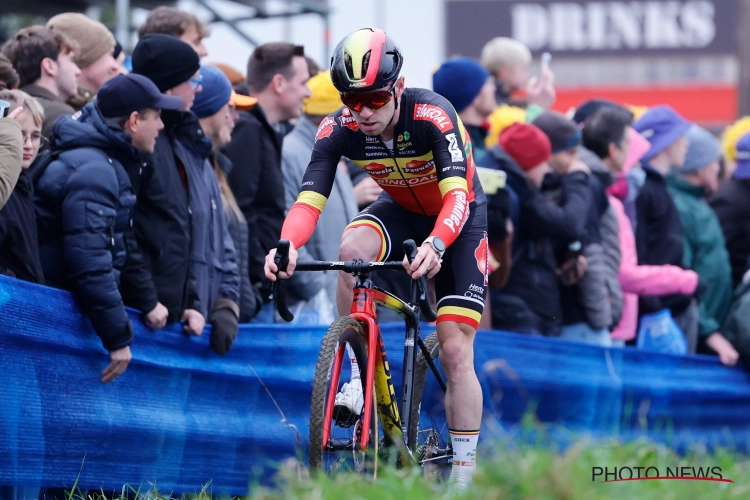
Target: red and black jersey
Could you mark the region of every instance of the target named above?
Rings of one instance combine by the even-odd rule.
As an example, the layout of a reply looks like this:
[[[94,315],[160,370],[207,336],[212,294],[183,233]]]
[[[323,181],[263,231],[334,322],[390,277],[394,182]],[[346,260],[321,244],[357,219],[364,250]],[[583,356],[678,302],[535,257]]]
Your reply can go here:
[[[395,128],[392,151],[377,137],[367,136],[359,130],[356,120],[345,107],[325,118],[318,129],[310,163],[302,180],[301,191],[286,220],[282,232],[282,238],[291,240],[298,249],[311,235],[333,185],[339,160],[345,156],[364,169],[394,201],[409,211],[428,216],[439,216],[430,235],[441,237],[448,247],[456,239],[468,217],[471,204],[485,204],[485,198],[475,170],[470,138],[455,110],[444,97],[425,89],[406,89],[399,102],[400,116]]]

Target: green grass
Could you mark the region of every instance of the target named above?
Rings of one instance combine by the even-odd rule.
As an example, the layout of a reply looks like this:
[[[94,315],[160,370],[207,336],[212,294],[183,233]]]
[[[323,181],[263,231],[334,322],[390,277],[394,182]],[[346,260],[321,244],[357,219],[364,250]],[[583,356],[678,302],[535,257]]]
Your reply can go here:
[[[487,499],[639,499],[739,499],[750,498],[750,458],[723,450],[710,453],[698,449],[681,456],[666,447],[644,441],[622,444],[611,442],[581,442],[561,453],[539,445],[511,444],[479,447],[479,469],[469,490],[459,495],[447,495],[447,484],[425,481],[419,468],[398,469],[380,466],[377,480],[367,479],[352,473],[342,473],[331,477],[320,475],[310,478],[304,468],[291,462],[281,467],[274,487],[253,487],[251,498],[267,500],[278,499],[331,499],[414,500],[444,498]],[[730,483],[695,481],[643,481],[604,483],[601,477],[592,482],[592,467],[657,467],[663,475],[667,467],[720,467],[723,478],[735,480],[734,484]],[[197,500],[210,500],[210,483],[201,491],[187,497]],[[153,490],[144,493],[141,488],[138,497],[153,499],[169,497]],[[126,487],[131,500],[135,497],[133,489]],[[101,496],[89,494],[89,498],[100,500]]]

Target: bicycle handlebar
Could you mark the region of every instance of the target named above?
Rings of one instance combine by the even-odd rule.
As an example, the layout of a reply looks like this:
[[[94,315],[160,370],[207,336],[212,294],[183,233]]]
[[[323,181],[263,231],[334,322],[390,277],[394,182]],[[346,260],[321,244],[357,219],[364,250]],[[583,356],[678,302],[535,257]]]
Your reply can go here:
[[[374,262],[354,261],[340,262],[318,261],[299,261],[296,266],[295,270],[302,271],[315,271],[336,270],[354,274],[378,270],[404,270],[402,262],[395,261],[383,262]],[[272,296],[276,303],[278,313],[284,321],[291,322],[295,317],[288,308],[286,297],[286,280],[277,279],[272,285]],[[435,321],[437,315],[431,308],[427,294],[426,280],[423,275],[417,282],[418,296],[418,303],[427,321]],[[279,240],[274,262],[279,271],[285,271],[288,265],[288,259],[290,244],[288,240]],[[416,255],[417,247],[413,240],[405,240],[404,249],[410,263]]]

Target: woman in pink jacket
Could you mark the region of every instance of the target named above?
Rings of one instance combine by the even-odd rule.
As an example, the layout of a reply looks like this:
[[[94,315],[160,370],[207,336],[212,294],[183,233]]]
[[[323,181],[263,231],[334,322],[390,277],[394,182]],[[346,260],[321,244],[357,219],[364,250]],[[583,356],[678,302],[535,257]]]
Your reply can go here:
[[[608,190],[610,203],[618,217],[621,258],[619,270],[619,279],[622,287],[624,303],[622,319],[611,333],[614,344],[622,346],[625,342],[636,337],[638,325],[638,296],[674,294],[693,294],[698,284],[698,277],[695,272],[670,265],[653,266],[645,265],[638,265],[634,231],[630,220],[626,214],[622,199],[635,199],[637,184],[628,186],[627,175],[631,168],[640,168],[639,161],[650,148],[650,143],[630,126],[632,115],[622,107],[607,106],[601,109],[586,120],[583,130],[583,140],[584,146],[596,153],[611,172],[619,177]]]

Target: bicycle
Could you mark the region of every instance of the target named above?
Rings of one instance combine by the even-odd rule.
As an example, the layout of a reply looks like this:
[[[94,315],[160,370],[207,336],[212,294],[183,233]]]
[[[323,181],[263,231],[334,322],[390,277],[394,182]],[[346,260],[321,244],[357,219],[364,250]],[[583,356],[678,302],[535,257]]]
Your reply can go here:
[[[373,473],[376,477],[379,458],[396,456],[396,466],[417,464],[425,469],[425,474],[438,476],[447,470],[453,455],[446,425],[438,431],[433,420],[431,428],[422,428],[420,424],[421,402],[429,368],[444,392],[448,388],[436,364],[439,354],[437,334],[433,333],[423,340],[420,336],[419,314],[421,310],[428,322],[438,317],[429,304],[425,277],[412,281],[410,302],[405,302],[394,295],[373,285],[368,273],[375,270],[404,270],[402,262],[367,262],[356,260],[347,262],[299,261],[294,271],[344,271],[357,277],[350,315],[341,317],[332,323],[322,341],[314,378],[311,404],[309,457],[310,468],[328,473],[343,469],[351,469],[361,473]],[[399,313],[405,319],[404,366],[402,380],[401,404],[399,408],[382,336],[376,320],[376,303]],[[346,345],[351,347],[362,375],[364,402],[361,413],[357,415],[345,409],[335,409],[335,399],[348,357]],[[275,284],[274,296],[279,314],[287,323],[294,319],[287,306],[284,280],[277,280]],[[288,262],[289,241],[280,240],[275,260],[278,270],[285,270]],[[412,262],[418,248],[412,239],[404,242],[405,253]]]

